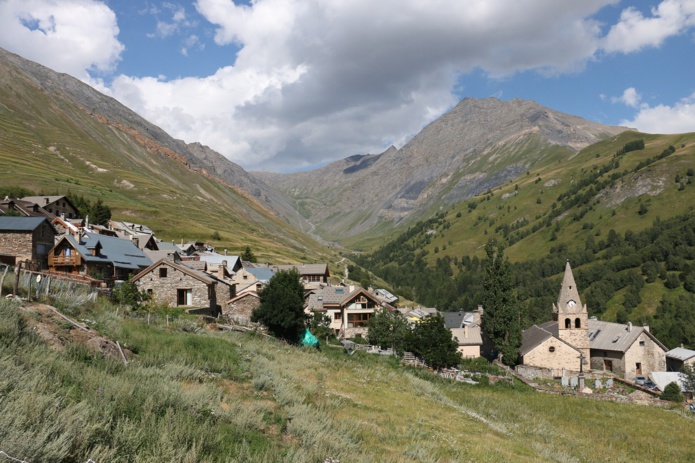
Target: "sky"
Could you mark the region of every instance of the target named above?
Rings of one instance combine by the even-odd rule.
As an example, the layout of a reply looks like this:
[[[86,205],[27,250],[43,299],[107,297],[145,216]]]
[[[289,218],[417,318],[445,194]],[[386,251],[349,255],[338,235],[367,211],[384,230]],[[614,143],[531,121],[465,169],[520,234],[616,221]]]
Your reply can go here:
[[[69,74],[118,100],[176,138],[207,145],[246,169],[285,172],[308,170],[355,154],[378,154],[393,145],[398,148],[465,97],[533,100],[546,107],[605,124],[627,126],[649,133],[695,133],[695,0],[219,0],[0,0],[0,47],[55,70]]]

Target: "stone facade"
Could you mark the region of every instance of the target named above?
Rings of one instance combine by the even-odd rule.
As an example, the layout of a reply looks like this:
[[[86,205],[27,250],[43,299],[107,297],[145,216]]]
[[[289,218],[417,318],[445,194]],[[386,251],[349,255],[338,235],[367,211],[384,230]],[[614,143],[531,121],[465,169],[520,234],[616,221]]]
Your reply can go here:
[[[665,351],[663,347],[654,341],[655,340],[644,331],[643,331],[624,353],[620,351],[615,351],[592,349],[591,354],[591,368],[597,370],[609,370],[609,365],[611,371],[620,375],[629,380],[634,380],[637,375],[647,376],[652,371],[666,371],[666,362]]]
[[[560,376],[562,370],[571,371],[579,371],[580,352],[569,345],[553,337],[549,337],[535,348],[523,356],[523,364],[552,370],[555,376]]]
[[[209,308],[214,309],[217,304],[217,296],[215,288],[216,282],[211,278],[194,270],[189,270],[170,261],[161,260],[133,278],[133,282],[137,285],[138,289],[152,295],[153,301],[173,307],[183,306],[188,307]]]
[[[260,304],[260,298],[254,293],[247,293],[237,297],[225,304],[222,310],[222,316],[230,321],[241,324],[246,324],[250,323],[251,314]]]
[[[7,231],[0,233],[0,254],[4,254],[14,256],[15,260],[14,264],[24,261],[33,261],[42,269],[47,268],[47,257],[54,244],[55,231],[46,220],[32,231]]]

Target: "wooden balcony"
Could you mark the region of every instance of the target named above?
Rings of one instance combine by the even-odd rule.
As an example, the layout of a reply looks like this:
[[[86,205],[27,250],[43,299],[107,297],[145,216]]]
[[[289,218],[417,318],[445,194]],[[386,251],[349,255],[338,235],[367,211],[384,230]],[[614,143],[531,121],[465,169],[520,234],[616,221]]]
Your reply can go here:
[[[48,255],[48,263],[50,267],[67,266],[79,266],[81,262],[80,256],[60,256]]]

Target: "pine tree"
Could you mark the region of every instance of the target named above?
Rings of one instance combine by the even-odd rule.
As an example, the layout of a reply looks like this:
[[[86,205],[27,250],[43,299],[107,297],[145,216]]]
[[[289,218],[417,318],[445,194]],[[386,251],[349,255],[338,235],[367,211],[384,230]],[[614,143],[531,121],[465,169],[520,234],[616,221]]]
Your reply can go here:
[[[254,263],[257,262],[256,256],[255,255],[250,247],[251,246],[246,246],[246,247],[244,251],[241,255],[240,257],[242,261],[250,262]]]
[[[252,312],[251,321],[260,323],[267,327],[270,333],[291,343],[298,343],[305,330],[304,299],[304,287],[300,280],[299,272],[294,268],[288,271],[279,271],[271,278],[267,286],[259,292],[260,306]]]
[[[485,311],[482,326],[483,332],[492,343],[498,354],[502,354],[502,361],[509,366],[516,363],[521,342],[521,335],[520,320],[521,314],[519,304],[513,290],[512,278],[509,261],[504,256],[504,247],[490,240],[485,247],[487,258],[485,262],[485,267],[483,305]]]

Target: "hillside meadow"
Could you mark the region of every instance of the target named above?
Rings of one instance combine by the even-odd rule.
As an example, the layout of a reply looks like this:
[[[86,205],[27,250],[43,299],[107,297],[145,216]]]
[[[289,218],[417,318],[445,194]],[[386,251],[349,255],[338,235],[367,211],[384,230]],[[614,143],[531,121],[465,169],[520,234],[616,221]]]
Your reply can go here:
[[[92,327],[93,335],[120,342],[129,354],[129,363],[90,347],[96,344],[75,335],[76,328],[58,317],[37,310],[37,305],[2,299],[0,307],[0,451],[28,462],[209,462],[321,462],[330,457],[342,462],[485,462],[522,461],[586,462],[695,461],[695,447],[687,437],[695,432],[695,418],[681,408],[667,409],[542,394],[522,385],[467,385],[442,379],[425,370],[402,367],[397,360],[364,354],[346,355],[341,349],[324,346],[320,351],[290,346],[258,334],[217,331],[193,318],[173,317],[168,325],[160,318],[135,317],[101,299],[78,306],[66,306],[60,310]]]

